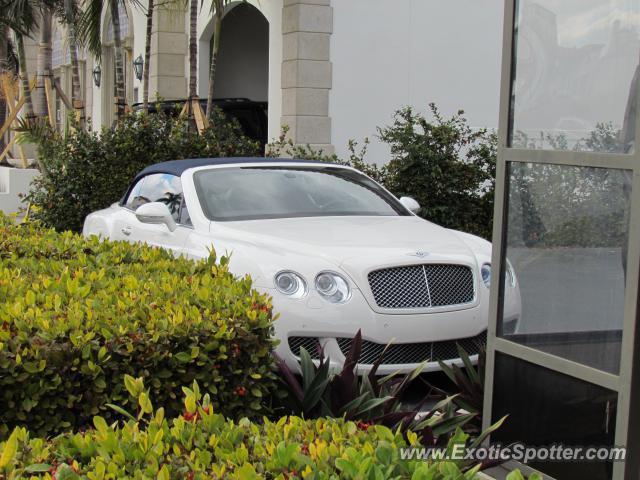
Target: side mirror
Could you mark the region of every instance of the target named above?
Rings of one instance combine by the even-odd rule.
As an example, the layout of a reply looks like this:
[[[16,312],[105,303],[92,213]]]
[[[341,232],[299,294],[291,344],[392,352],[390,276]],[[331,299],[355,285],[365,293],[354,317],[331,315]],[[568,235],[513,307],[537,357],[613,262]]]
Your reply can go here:
[[[410,197],[401,197],[399,200],[401,204],[411,212],[415,214],[417,214],[420,209],[420,206],[418,202],[414,199]]]
[[[142,205],[136,209],[135,213],[136,217],[141,223],[152,224],[165,224],[171,233],[176,230],[177,226],[167,205],[161,202],[151,202]]]

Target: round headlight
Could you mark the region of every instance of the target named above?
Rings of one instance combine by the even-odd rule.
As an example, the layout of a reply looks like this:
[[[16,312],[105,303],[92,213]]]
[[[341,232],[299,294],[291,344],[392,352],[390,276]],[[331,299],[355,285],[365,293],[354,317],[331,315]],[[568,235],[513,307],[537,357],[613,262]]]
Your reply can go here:
[[[351,293],[349,285],[345,278],[334,272],[321,272],[316,276],[315,285],[317,292],[326,300],[332,303],[343,303],[349,300]]]
[[[283,271],[276,274],[274,279],[276,288],[283,294],[295,298],[300,298],[304,296],[306,292],[306,284],[301,275],[291,271]]]
[[[482,265],[481,269],[481,273],[482,279],[486,287],[488,288],[490,287],[491,279],[491,265],[487,263],[486,263]]]

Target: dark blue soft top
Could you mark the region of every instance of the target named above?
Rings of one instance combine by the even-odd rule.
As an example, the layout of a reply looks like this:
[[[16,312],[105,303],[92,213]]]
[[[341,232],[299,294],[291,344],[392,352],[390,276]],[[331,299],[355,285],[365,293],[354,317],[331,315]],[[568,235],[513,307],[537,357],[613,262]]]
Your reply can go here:
[[[139,172],[130,184],[125,194],[119,204],[123,204],[131,190],[138,180],[147,175],[159,173],[180,176],[186,170],[190,168],[213,165],[225,165],[255,163],[267,163],[271,162],[288,163],[306,163],[324,165],[335,165],[330,163],[312,160],[302,160],[282,158],[248,157],[233,157],[229,158],[201,158],[177,160],[168,161],[150,165]]]
[[[278,158],[252,157],[238,157],[234,158],[202,158],[178,160],[167,161],[148,166],[139,173],[134,180],[134,182],[146,175],[158,173],[170,174],[179,176],[186,170],[190,168],[212,165],[239,164],[252,163],[266,163],[271,162],[294,163],[329,164],[325,162],[310,160],[302,160]]]

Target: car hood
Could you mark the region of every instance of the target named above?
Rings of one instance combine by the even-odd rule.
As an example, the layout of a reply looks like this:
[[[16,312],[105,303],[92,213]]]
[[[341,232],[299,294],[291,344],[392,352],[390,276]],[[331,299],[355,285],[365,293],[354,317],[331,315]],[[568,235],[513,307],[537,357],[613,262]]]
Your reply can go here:
[[[210,226],[216,237],[224,237],[237,248],[252,247],[280,256],[285,253],[323,259],[333,265],[342,267],[349,273],[361,272],[372,267],[443,261],[476,265],[475,254],[455,231],[449,230],[415,216],[351,217],[313,217],[226,222],[215,223]],[[281,265],[281,268],[296,268],[296,265]]]

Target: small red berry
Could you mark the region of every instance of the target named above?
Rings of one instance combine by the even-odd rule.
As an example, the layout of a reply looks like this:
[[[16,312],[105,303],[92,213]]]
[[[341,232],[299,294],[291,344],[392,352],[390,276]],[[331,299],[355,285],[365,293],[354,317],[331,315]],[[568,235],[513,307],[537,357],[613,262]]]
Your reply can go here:
[[[197,420],[198,415],[196,411],[196,413],[190,413],[186,411],[185,411],[182,416],[187,421],[193,421]]]
[[[363,422],[357,422],[357,428],[360,430],[367,431],[368,429],[371,425],[371,423]]]

